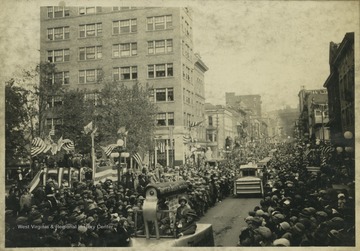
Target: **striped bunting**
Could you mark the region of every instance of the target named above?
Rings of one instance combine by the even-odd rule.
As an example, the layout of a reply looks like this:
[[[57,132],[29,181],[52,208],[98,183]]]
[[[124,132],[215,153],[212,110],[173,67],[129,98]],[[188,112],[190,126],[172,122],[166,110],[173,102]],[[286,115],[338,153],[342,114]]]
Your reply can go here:
[[[136,161],[140,168],[144,167],[142,165],[142,159],[139,153],[135,153],[133,156],[134,160]]]
[[[118,172],[116,166],[106,166],[101,169],[101,171],[96,171],[94,177],[94,183],[96,184],[100,182],[100,181],[103,182],[108,179],[113,180],[111,181],[115,181],[118,179],[117,176]]]
[[[31,141],[31,157],[37,156],[39,154],[47,151],[48,147],[47,145],[41,138],[37,137]]]

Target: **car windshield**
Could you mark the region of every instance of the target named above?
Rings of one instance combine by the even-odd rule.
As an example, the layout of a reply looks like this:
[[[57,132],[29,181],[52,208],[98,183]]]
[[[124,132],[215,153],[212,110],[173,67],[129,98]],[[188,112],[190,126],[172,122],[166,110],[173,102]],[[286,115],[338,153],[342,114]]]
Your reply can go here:
[[[243,177],[248,176],[255,176],[256,174],[255,175],[255,170],[251,169],[245,169],[243,170],[242,171],[242,176],[245,176]]]

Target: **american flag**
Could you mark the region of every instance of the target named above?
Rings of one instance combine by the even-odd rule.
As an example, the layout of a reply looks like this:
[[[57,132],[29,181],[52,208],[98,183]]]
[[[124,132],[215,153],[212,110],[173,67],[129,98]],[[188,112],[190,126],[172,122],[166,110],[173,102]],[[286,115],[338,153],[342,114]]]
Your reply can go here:
[[[141,169],[142,167],[142,159],[139,153],[138,152],[136,153],[132,156],[139,166]]]
[[[111,144],[105,147],[101,147],[106,155],[106,156],[110,156],[110,155],[114,149],[119,145],[116,144]]]
[[[41,138],[37,137],[31,141],[31,157],[37,156],[37,155],[46,151],[48,147],[47,145]]]
[[[321,155],[324,155],[330,153],[334,151],[334,148],[331,146],[322,146],[320,150],[321,151]]]
[[[125,126],[123,126],[119,128],[117,133],[120,134],[127,136],[128,132],[129,131],[127,131]]]
[[[93,122],[92,121],[84,127],[84,133],[87,134],[92,133],[94,130],[93,126]]]
[[[304,152],[304,156],[306,156],[313,150],[308,148],[307,148]]]
[[[63,142],[62,147],[66,152],[73,151],[75,148],[74,142],[72,140],[68,139],[64,139]]]
[[[188,135],[184,135],[183,138],[183,142],[184,144],[188,144],[191,140],[191,137]]]
[[[189,128],[195,127],[201,124],[203,121],[200,121],[196,122],[191,122],[189,127],[191,127]]]
[[[55,130],[56,129],[52,128],[49,133],[49,135],[54,136],[55,134]]]

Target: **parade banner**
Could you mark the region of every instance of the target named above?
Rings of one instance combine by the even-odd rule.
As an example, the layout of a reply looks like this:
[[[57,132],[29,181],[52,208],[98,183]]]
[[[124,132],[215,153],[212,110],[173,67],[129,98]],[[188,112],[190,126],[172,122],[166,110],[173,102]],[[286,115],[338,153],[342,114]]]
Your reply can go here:
[[[105,166],[100,168],[102,169],[101,171],[97,171],[94,176],[94,184],[96,184],[100,182],[100,181],[103,182],[108,179],[112,180],[113,181],[117,181],[118,179],[118,171],[116,167],[117,166]]]

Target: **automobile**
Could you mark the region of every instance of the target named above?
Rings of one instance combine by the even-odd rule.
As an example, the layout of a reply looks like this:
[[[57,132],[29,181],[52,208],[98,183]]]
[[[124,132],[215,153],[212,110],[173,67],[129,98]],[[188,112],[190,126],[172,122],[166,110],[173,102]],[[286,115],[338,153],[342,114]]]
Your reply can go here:
[[[263,196],[264,194],[263,181],[262,176],[259,171],[257,164],[250,162],[249,163],[244,165],[240,165],[239,172],[239,174],[235,177],[234,182],[234,186],[233,195],[236,196],[247,194],[255,194]]]
[[[215,167],[217,166],[218,168],[219,164],[220,164],[226,161],[223,159],[208,159],[210,160],[206,160],[205,163],[207,165],[209,165],[209,167]]]

